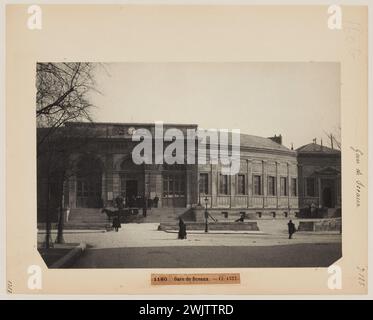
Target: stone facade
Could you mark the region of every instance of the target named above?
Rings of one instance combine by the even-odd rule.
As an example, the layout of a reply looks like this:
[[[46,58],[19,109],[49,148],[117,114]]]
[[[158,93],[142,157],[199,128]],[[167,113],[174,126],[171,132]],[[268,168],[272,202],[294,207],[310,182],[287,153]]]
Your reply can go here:
[[[341,198],[341,156],[340,151],[323,146],[315,143],[311,143],[297,149],[298,167],[298,174],[301,182],[299,186],[299,206],[302,208],[306,208],[312,206],[319,208],[341,208],[342,201]]]
[[[138,142],[132,141],[132,133],[139,128],[146,128],[154,135],[154,124],[134,124],[96,123],[90,126],[83,123],[67,124],[66,129],[70,131],[77,127],[86,127],[90,134],[89,142],[68,155],[72,165],[71,173],[63,184],[63,205],[70,208],[85,207],[107,207],[114,206],[114,199],[121,194],[128,204],[134,198],[158,199],[158,207],[207,208],[212,211],[243,212],[250,217],[275,216],[289,217],[295,215],[303,208],[311,205],[341,207],[340,178],[340,152],[325,147],[321,148],[314,144],[304,146],[295,151],[291,150],[280,144],[281,136],[271,139],[241,134],[240,153],[240,169],[238,174],[231,176],[222,175],[220,165],[211,163],[208,151],[206,164],[145,164],[137,165],[132,162],[131,152]],[[197,129],[197,125],[179,125],[167,124],[163,126],[165,132],[169,128],[178,128],[186,136],[186,129]],[[38,183],[44,181],[43,170],[39,166]],[[44,197],[38,192],[38,208],[43,206]],[[156,141],[153,140],[153,160]],[[165,142],[163,147],[165,150],[170,142]],[[314,191],[311,190],[312,180]]]

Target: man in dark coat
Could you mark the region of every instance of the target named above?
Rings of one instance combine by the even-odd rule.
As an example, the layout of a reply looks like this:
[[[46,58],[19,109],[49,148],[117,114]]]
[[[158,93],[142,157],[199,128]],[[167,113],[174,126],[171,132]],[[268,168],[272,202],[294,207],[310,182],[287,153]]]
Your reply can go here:
[[[121,228],[120,213],[120,211],[118,210],[116,215],[114,216],[112,226],[115,230],[117,233],[118,231],[118,229]]]
[[[295,233],[296,229],[294,223],[293,224],[292,220],[289,220],[288,227],[289,239],[292,239],[292,235]]]
[[[115,200],[117,208],[119,209],[117,210],[122,210],[124,207],[124,197],[123,199],[122,195],[118,195]]]

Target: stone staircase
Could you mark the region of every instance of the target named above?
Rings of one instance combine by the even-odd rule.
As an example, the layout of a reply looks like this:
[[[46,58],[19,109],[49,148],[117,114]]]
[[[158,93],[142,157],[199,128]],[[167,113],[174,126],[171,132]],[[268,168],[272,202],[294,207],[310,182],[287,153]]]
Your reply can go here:
[[[341,216],[341,214],[340,209],[336,208],[329,208],[328,207],[327,212],[326,218],[336,218]]]
[[[92,208],[74,208],[76,209],[71,209],[68,220],[64,225],[64,229],[81,229],[104,230],[111,230],[112,222],[108,219],[106,214],[102,213],[102,209]],[[140,208],[137,215],[132,217],[133,219],[126,223],[177,223],[179,216],[189,213],[189,209],[185,208],[154,208],[147,210],[147,217],[142,217],[142,211]],[[184,217],[186,221],[194,220],[189,215]]]
[[[101,213],[101,209],[95,208],[77,208],[75,209],[71,209],[69,216],[68,221],[65,222],[64,227],[66,229],[85,229],[100,230],[111,229],[111,223],[108,219],[105,213]]]

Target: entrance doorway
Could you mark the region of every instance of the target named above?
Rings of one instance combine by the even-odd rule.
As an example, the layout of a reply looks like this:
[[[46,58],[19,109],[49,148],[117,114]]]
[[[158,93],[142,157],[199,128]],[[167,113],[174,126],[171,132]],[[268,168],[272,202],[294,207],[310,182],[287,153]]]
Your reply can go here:
[[[326,187],[323,189],[322,196],[322,203],[323,207],[332,208],[334,207],[333,194],[332,190],[330,187]]]
[[[77,207],[96,208],[102,207],[101,191],[102,185],[102,166],[100,161],[96,158],[90,155],[84,155],[80,160],[77,167],[78,168],[77,177],[77,192],[76,205]]]
[[[186,189],[185,172],[180,173],[180,172],[175,173],[165,172],[163,175],[163,190],[162,207],[185,207],[186,205],[185,189]]]
[[[136,201],[136,199],[138,195],[138,181],[136,180],[128,180],[125,182],[126,188],[126,193],[125,191],[126,197],[126,204],[128,204],[128,206],[133,207]]]

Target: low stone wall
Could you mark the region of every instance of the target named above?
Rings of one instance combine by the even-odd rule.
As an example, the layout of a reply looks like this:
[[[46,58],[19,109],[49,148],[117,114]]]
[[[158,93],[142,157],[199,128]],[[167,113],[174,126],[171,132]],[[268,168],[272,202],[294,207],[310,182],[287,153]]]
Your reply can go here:
[[[341,232],[342,225],[341,222],[341,218],[336,218],[332,219],[323,219],[311,221],[300,221],[299,224],[298,231],[306,231],[325,232],[330,231],[337,232]]]
[[[210,223],[208,225],[208,230],[219,230],[242,231],[259,231],[259,228],[256,222],[246,222],[228,223],[224,222]],[[205,230],[205,224],[197,222],[186,222],[187,230]],[[161,223],[158,228],[158,230],[166,231],[169,230],[178,230],[179,228],[178,224],[171,224]]]
[[[286,219],[290,219],[295,218],[297,211],[293,210],[289,211],[285,209],[272,209],[268,208],[264,209],[242,209],[238,208],[233,209],[231,208],[227,209],[221,208],[209,208],[208,211],[209,215],[216,219],[220,222],[233,222],[241,217],[241,213],[245,215],[245,221],[250,220]],[[205,210],[201,208],[194,208],[193,211],[194,211],[195,221],[200,222],[205,222]],[[210,222],[213,219],[209,218]]]

